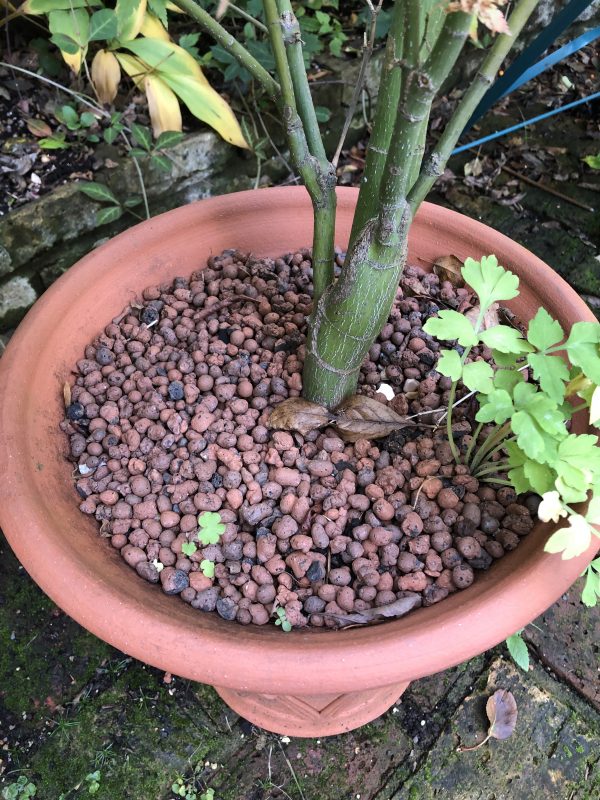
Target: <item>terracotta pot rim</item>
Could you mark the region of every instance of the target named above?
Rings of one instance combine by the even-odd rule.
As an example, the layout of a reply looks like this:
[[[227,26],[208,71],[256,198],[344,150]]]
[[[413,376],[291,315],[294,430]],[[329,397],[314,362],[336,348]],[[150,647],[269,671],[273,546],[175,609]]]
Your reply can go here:
[[[500,560],[469,589],[400,620],[362,629],[282,633],[276,628],[249,628],[207,617],[172,598],[156,597],[157,590],[132,574],[130,584],[117,591],[118,576],[131,572],[100,538],[89,535],[90,520],[81,521],[82,532],[62,531],[59,513],[65,504],[44,471],[61,473],[68,479],[68,464],[36,463],[36,452],[61,446],[56,426],[60,406],[40,398],[30,384],[44,364],[55,383],[64,378],[63,365],[53,363],[47,351],[53,335],[68,335],[66,318],[78,301],[83,309],[102,283],[97,272],[117,273],[110,264],[143,256],[143,248],[166,248],[165,241],[180,240],[194,226],[221,224],[234,214],[240,229],[244,220],[260,228],[265,215],[287,217],[289,228],[300,229],[310,215],[310,204],[302,187],[286,187],[219,196],[172,211],[130,229],[88,255],[54,284],[26,317],[0,361],[0,466],[0,522],[13,549],[33,578],[54,601],[88,630],[134,657],[187,678],[241,690],[309,694],[325,690],[349,691],[412,680],[452,666],[495,645],[546,609],[568,588],[594,556],[593,545],[585,555],[567,562],[542,552],[542,545],[554,526],[538,525],[516,551]],[[585,304],[557,274],[521,246],[479,222],[425,202],[414,223],[410,238],[430,237],[433,249],[460,230],[461,256],[497,252],[504,264],[521,273],[528,285],[535,284],[542,304],[565,324],[595,318]],[[348,219],[357,195],[355,189],[338,189],[338,213]],[[149,268],[130,282],[133,291],[151,283]],[[65,538],[69,534],[85,545],[76,560]],[[31,420],[46,415],[46,428],[31,430]],[[91,337],[79,339],[73,331],[80,352]],[[167,269],[156,255],[157,268]],[[100,575],[97,569],[99,563],[107,565]]]

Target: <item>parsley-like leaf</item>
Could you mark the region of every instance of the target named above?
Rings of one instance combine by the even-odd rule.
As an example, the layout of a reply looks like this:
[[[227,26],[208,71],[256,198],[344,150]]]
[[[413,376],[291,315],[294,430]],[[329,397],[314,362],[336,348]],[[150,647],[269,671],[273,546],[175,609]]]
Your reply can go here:
[[[562,403],[565,395],[565,381],[569,381],[569,371],[564,361],[558,356],[539,354],[531,354],[529,357],[529,362],[532,368],[535,379],[539,381],[541,389],[557,404]]]
[[[463,278],[479,296],[481,307],[487,308],[495,302],[509,300],[517,296],[518,292],[519,279],[516,275],[499,265],[496,256],[491,255],[483,258],[478,262],[471,258],[466,258],[462,271]]]
[[[531,347],[522,337],[519,331],[511,327],[503,325],[498,325],[480,333],[480,340],[489,347],[506,354],[519,354],[531,351]]]
[[[453,350],[443,350],[440,354],[436,367],[437,372],[449,378],[453,381],[458,381],[462,374],[462,364],[459,354]]]
[[[564,332],[559,322],[553,319],[544,308],[540,308],[535,316],[529,324],[527,335],[528,341],[539,350],[543,351],[561,341],[564,337]]]
[[[501,424],[507,421],[514,411],[513,402],[508,392],[503,389],[495,389],[485,396],[481,394],[478,398],[480,407],[476,415],[476,420],[480,422],[488,423],[493,421],[497,424]]]
[[[453,310],[444,310],[439,312],[438,317],[430,317],[422,328],[428,334],[442,340],[457,340],[460,345],[466,347],[475,345],[479,340],[470,321],[462,314]]]
[[[486,394],[494,390],[493,381],[492,383],[493,373],[492,367],[486,361],[477,361],[464,364],[462,379],[465,386],[472,391],[477,391]]]

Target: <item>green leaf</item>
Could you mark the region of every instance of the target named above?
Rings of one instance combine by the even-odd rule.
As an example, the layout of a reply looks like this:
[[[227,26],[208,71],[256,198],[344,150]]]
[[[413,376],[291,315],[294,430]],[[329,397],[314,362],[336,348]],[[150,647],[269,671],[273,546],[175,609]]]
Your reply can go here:
[[[44,149],[67,149],[71,146],[65,140],[65,133],[57,133],[50,137],[44,137],[38,141],[39,146]]]
[[[558,450],[558,455],[561,460],[579,469],[592,471],[597,477],[600,476],[600,448],[598,448],[598,437],[590,434],[569,434],[560,444]]]
[[[315,110],[317,121],[321,123],[325,123],[329,121],[331,117],[331,111],[329,108],[322,106],[316,106]]]
[[[494,386],[498,389],[506,390],[511,396],[516,386],[516,385],[525,381],[523,373],[516,369],[500,369],[495,372],[494,377]]]
[[[214,512],[204,512],[198,516],[198,522],[200,527],[198,533],[198,537],[201,543],[206,546],[210,544],[216,544],[221,536],[226,530],[226,526],[221,522],[221,518],[219,514]]]
[[[197,550],[197,545],[193,542],[184,542],[181,547],[182,551],[186,556],[190,556],[194,554]]]
[[[57,10],[67,10],[85,7],[92,7],[101,5],[101,0],[29,0],[20,7],[25,14],[32,15],[38,15],[47,13]]]
[[[527,646],[522,637],[520,631],[519,631],[506,639],[506,644],[510,654],[515,662],[523,671],[527,672],[529,669],[529,654]]]
[[[158,153],[153,153],[151,157],[151,162],[153,163],[161,169],[166,172],[171,172],[173,165],[172,161],[166,156]]]
[[[118,36],[121,41],[126,42],[134,39],[137,35],[141,27],[146,9],[146,2],[143,0],[117,0],[115,10],[118,22]]]
[[[537,494],[542,495],[554,488],[555,476],[553,472],[547,465],[539,463],[535,461],[528,460],[523,464],[524,475],[533,489]]]
[[[122,205],[127,208],[133,208],[141,204],[143,201],[142,197],[138,196],[133,196],[125,199]]]
[[[213,561],[207,559],[203,559],[200,564],[200,568],[205,577],[209,578],[213,578],[215,574],[215,565]]]
[[[118,23],[116,14],[113,9],[104,8],[92,14],[90,21],[89,41],[109,40],[115,38],[117,34]]]
[[[72,55],[78,54],[80,48],[79,44],[73,39],[66,35],[57,33],[50,37],[50,41],[62,51]]]
[[[123,215],[123,209],[118,206],[110,206],[99,210],[96,215],[96,221],[99,226],[105,224],[118,220]]]
[[[508,473],[508,477],[512,484],[514,489],[517,494],[523,494],[532,490],[531,486],[525,475],[523,466],[512,468]]]
[[[522,337],[519,331],[511,327],[503,325],[498,325],[480,333],[480,340],[489,347],[501,352],[509,354],[519,354],[532,351],[528,344]]]
[[[457,340],[460,345],[466,347],[475,345],[478,340],[472,325],[468,318],[456,311],[452,310],[444,310],[439,312],[438,317],[429,317],[422,329],[428,334],[442,340]]]
[[[554,320],[544,308],[539,308],[538,312],[529,324],[527,338],[530,343],[539,350],[543,351],[561,341],[564,337],[564,332],[558,321]]]
[[[476,391],[485,394],[492,392],[494,388],[493,383],[493,369],[486,361],[476,361],[464,364],[463,371],[462,380],[465,386],[472,391]]]
[[[590,155],[583,157],[583,161],[593,169],[600,169],[600,154],[596,155]]]
[[[539,382],[541,388],[548,396],[552,400],[557,404],[561,404],[565,396],[565,382],[569,380],[569,371],[566,364],[560,356],[556,355],[546,355],[541,354],[531,354],[528,359],[533,371],[534,378]]]
[[[586,515],[586,520],[592,524],[600,525],[600,496],[594,496],[589,503]]]
[[[444,350],[440,352],[440,356],[436,366],[436,371],[454,381],[458,381],[462,374],[462,364],[459,354],[453,350]]]
[[[69,8],[69,10],[59,10],[53,11],[48,14],[48,19],[50,31],[53,35],[64,35],[69,37],[76,42],[82,50],[86,50],[89,39],[90,18],[86,8]]]
[[[498,424],[502,424],[508,420],[514,412],[514,408],[512,400],[508,392],[503,389],[495,389],[486,395],[480,395],[478,398],[480,407],[476,415],[476,421],[487,423],[492,421]]]
[[[581,515],[575,514],[569,517],[569,527],[560,529],[550,537],[544,548],[545,552],[554,553],[562,553],[562,559],[565,560],[582,555],[590,546],[593,531]]]
[[[582,602],[589,607],[594,607],[600,597],[600,559],[596,559],[588,566],[585,572],[586,580],[582,595]]]
[[[563,502],[566,503],[575,503],[584,502],[587,498],[587,490],[582,490],[568,485],[560,475],[556,479],[555,486],[560,495]]]
[[[156,149],[168,148],[176,145],[182,141],[184,137],[184,133],[177,131],[163,131],[158,138],[155,145]]]
[[[492,355],[495,362],[498,366],[513,368],[515,368],[518,360],[517,354],[511,353],[503,353],[497,350],[492,350]]]
[[[140,148],[131,148],[128,152],[128,157],[139,158],[147,158],[149,155],[148,151],[144,150]]]
[[[88,128],[95,124],[97,121],[96,117],[90,112],[83,112],[80,116],[80,122],[82,126]]]
[[[491,255],[486,257],[482,257],[481,261],[476,261],[471,258],[467,258],[462,269],[463,278],[479,296],[481,308],[486,309],[496,302],[512,299],[519,294],[518,289],[519,281],[518,277],[498,264],[496,256]]]
[[[112,191],[104,184],[93,182],[87,183],[79,183],[77,186],[78,190],[95,200],[99,202],[106,202],[119,205],[119,201]]]
[[[153,14],[159,19],[165,28],[168,28],[167,6],[167,0],[148,0],[148,7]]]
[[[64,105],[61,107],[56,109],[54,113],[55,116],[60,122],[68,127],[72,130],[76,130],[80,127],[79,120],[79,116],[74,108],[68,105]]]
[[[545,462],[551,461],[551,457],[548,453],[544,437],[537,426],[534,419],[525,411],[517,411],[512,417],[511,424],[513,432],[517,435],[517,440],[520,447],[529,457],[535,460]]]
[[[142,126],[137,123],[131,123],[131,131],[136,142],[136,143],[147,151],[151,150],[152,144],[152,136],[150,130],[146,127]]]
[[[119,131],[114,127],[106,128],[103,135],[106,143],[111,144],[116,140],[119,135]]]
[[[589,322],[577,322],[572,327],[565,346],[569,359],[574,366],[581,368],[584,374],[596,384],[600,384],[600,324]]]

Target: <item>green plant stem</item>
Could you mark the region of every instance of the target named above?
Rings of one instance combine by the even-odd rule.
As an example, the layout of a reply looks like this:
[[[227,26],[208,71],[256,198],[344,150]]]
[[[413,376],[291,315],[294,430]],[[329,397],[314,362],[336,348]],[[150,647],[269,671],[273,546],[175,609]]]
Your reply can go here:
[[[399,279],[405,263],[409,228],[412,220],[412,214],[402,190],[403,182],[398,186],[394,182],[398,174],[409,165],[399,161],[394,163],[389,159],[392,149],[398,153],[394,143],[386,160],[382,182],[387,181],[395,184],[385,195],[385,201],[377,204],[377,219],[368,220],[362,229],[354,232],[340,278],[327,288],[315,307],[309,328],[303,379],[303,394],[305,399],[333,408],[355,391],[361,363],[388,316],[396,294]],[[434,93],[451,69],[460,49],[456,44],[455,37],[448,37],[447,46],[433,49],[409,92],[404,92],[395,116],[415,125],[417,139],[422,119],[412,120],[417,101],[417,82],[431,80],[432,91],[428,92],[424,108],[430,108]],[[422,8],[418,0],[411,0],[407,5],[408,19],[413,21],[405,29],[407,48],[416,64],[425,26],[419,24]],[[455,26],[460,23],[462,42],[466,39],[468,15],[448,15],[445,25]],[[401,127],[395,126],[392,138]],[[445,37],[441,33],[439,43]]]
[[[359,196],[353,221],[351,240],[355,239],[368,220],[376,216],[380,185],[386,158],[394,126],[395,114],[400,98],[402,82],[402,71],[399,64],[402,58],[404,43],[403,35],[405,24],[405,3],[396,0],[393,10],[390,30],[386,42],[386,50],[381,75],[374,121],[367,151],[364,173],[360,187]]]
[[[500,34],[452,116],[437,144],[426,161],[417,180],[408,197],[411,209],[414,214],[438,178],[443,172],[447,162],[465,126],[479,102],[493,81],[501,65],[522,29],[540,0],[518,0],[508,21],[511,34]]]
[[[312,192],[307,184],[313,204],[314,216],[313,249],[312,255],[313,269],[313,296],[315,304],[334,279],[334,247],[336,200],[335,189],[336,181],[335,168],[327,159],[304,64],[300,26],[293,12],[290,0],[276,0],[277,15],[273,3],[268,0],[264,4],[270,31],[272,45],[282,86],[284,99],[287,106],[296,108],[306,139],[309,154],[312,159],[318,190]],[[299,170],[302,164],[296,163]],[[281,41],[285,47],[282,52]],[[287,68],[284,62],[287,58]]]
[[[499,485],[511,487],[512,489],[512,483],[508,480],[501,479],[497,478],[486,478],[486,483],[491,483]]]
[[[497,472],[501,472],[506,471],[512,467],[508,462],[491,462],[491,463],[477,470],[473,475],[478,478],[485,475],[489,474],[493,474]]]
[[[225,11],[225,13],[229,10],[231,10],[243,18],[250,22],[258,29],[266,33],[268,32],[266,26],[259,20],[249,14],[248,12],[234,4],[229,2]]]
[[[484,424],[480,422],[473,433],[472,438],[465,455],[465,463],[468,465],[470,461],[471,455],[475,446]]]
[[[511,431],[511,425],[509,421],[503,425],[493,430],[486,438],[473,459],[471,466],[472,470],[477,469],[484,457],[500,442],[504,445],[506,442],[506,437]]]
[[[193,0],[172,0],[176,5],[198,23],[200,27],[229,53],[262,85],[269,96],[277,100],[280,90],[279,85],[272,77],[246,49],[218,22],[205,10]]]

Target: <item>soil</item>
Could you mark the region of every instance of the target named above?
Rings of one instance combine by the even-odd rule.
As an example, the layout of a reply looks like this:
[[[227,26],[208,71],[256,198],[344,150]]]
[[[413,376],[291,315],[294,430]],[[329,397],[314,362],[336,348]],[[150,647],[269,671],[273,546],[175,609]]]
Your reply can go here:
[[[312,276],[309,250],[272,260],[228,250],[190,278],[176,278],[172,285],[149,287],[85,349],[61,427],[69,436],[70,457],[77,465],[81,511],[98,519],[101,531],[139,576],[197,608],[243,624],[267,624],[280,606],[292,627],[340,627],[349,621],[346,617],[408,598],[416,605],[431,605],[472,584],[476,574],[514,548],[533,526],[538,497],[517,498],[512,488],[480,484],[463,465],[455,465],[444,427],[433,427],[447,405],[450,381],[434,371],[439,345],[421,329],[426,319],[443,307],[464,307],[469,292],[416,267],[406,268],[390,318],[362,366],[358,391],[388,403],[378,390],[383,381],[395,391],[390,406],[399,414],[420,414],[413,425],[380,440],[345,443],[331,427],[303,435],[269,428],[270,410],[283,400],[300,395],[306,321],[311,305]],[[225,528],[217,543],[204,546],[198,541],[198,515],[217,511]],[[475,405],[465,402],[455,410],[453,434],[460,449],[468,447]],[[203,559],[214,562],[214,577],[206,577],[200,566]],[[490,351],[474,350],[473,357],[491,358]]]

